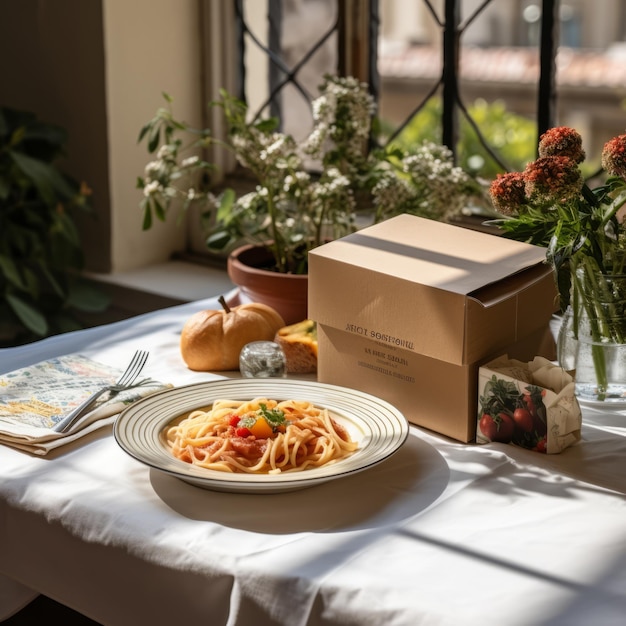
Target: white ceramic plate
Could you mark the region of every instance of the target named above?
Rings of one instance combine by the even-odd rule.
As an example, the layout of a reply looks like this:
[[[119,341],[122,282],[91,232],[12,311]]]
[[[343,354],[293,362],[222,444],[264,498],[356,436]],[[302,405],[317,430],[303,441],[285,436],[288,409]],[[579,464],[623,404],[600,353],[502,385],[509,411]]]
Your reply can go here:
[[[387,459],[406,441],[409,429],[407,420],[399,410],[381,399],[359,391],[322,383],[285,379],[229,379],[217,381],[204,382],[166,390],[150,396],[130,406],[121,413],[114,426],[114,436],[121,448],[140,462],[170,474],[186,482],[203,488],[221,491],[252,493],[273,493],[310,487],[367,469]],[[215,399],[249,400],[256,397],[265,397],[278,400],[291,399],[307,400],[319,407],[328,409],[333,417],[347,428],[353,440],[358,441],[359,447],[352,455],[333,464],[300,472],[271,475],[232,474],[197,467],[173,457],[165,445],[164,429],[175,418],[194,409],[210,406]]]

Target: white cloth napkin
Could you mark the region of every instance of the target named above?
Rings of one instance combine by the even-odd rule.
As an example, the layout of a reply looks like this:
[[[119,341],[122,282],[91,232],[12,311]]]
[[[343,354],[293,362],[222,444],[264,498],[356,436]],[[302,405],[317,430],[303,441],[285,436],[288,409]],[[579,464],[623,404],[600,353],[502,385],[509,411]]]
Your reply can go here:
[[[39,455],[45,455],[51,450],[71,442],[113,422],[118,414],[129,404],[157,391],[172,386],[149,379],[139,379],[135,385],[109,399],[107,393],[91,412],[82,417],[67,433],[54,432],[53,427],[76,407],[97,390],[113,383],[119,378],[121,371],[78,354],[70,354],[45,361],[4,374],[0,376],[0,442]]]

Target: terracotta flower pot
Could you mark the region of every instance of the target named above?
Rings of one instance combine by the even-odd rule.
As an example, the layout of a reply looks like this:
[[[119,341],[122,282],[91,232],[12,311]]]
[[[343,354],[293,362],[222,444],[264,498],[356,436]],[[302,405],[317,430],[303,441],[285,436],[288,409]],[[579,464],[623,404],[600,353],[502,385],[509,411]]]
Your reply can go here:
[[[271,254],[264,248],[250,245],[246,245],[234,250],[229,256],[227,264],[228,275],[233,283],[239,287],[239,299],[243,302],[259,302],[272,307],[282,316],[287,325],[307,319],[308,275],[286,274],[265,269],[271,262]]]

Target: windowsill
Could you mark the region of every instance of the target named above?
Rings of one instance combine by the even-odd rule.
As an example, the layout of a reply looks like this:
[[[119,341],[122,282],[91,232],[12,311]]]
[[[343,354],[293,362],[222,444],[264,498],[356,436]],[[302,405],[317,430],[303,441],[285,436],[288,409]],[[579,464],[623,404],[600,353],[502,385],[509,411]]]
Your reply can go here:
[[[93,274],[89,276],[94,280],[172,299],[180,303],[207,298],[221,294],[234,288],[225,270],[183,261],[175,260],[130,271],[113,274]]]
[[[151,311],[188,302],[219,296],[233,290],[235,286],[230,280],[225,269],[176,260],[166,262],[134,270],[112,274],[87,274],[87,277],[97,283],[111,297],[111,305],[104,313],[84,315],[83,320],[87,325],[93,326],[116,321]]]

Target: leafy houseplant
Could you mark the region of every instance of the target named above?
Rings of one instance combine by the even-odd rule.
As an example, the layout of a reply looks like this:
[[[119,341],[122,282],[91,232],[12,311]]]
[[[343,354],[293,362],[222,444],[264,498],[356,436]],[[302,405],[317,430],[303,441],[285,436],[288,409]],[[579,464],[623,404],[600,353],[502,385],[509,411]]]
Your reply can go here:
[[[562,312],[571,309],[573,338],[589,343],[597,379],[598,399],[603,400],[610,380],[603,345],[624,346],[626,338],[626,234],[621,208],[626,204],[626,135],[617,136],[606,143],[602,153],[602,165],[607,177],[604,183],[592,189],[584,181],[579,166],[585,159],[581,136],[573,128],[557,127],[547,131],[540,139],[538,159],[528,164],[524,171],[500,175],[491,184],[490,193],[494,206],[504,217],[497,221],[506,236],[547,247],[546,259],[555,268]]]
[[[79,277],[83,264],[81,246],[72,215],[73,210],[88,210],[89,189],[61,173],[54,161],[61,155],[67,135],[62,128],[41,122],[31,113],[0,107],[0,346],[17,345],[50,335],[80,328],[76,311],[100,311],[106,307],[109,300]]]
[[[155,117],[142,128],[138,141],[146,140],[149,153],[156,155],[138,179],[138,187],[142,189],[143,228],[151,228],[154,218],[165,220],[168,211],[177,201],[183,210],[195,205],[200,207],[208,230],[207,247],[216,251],[224,251],[242,242],[263,246],[272,254],[269,269],[280,273],[307,274],[307,251],[325,242],[352,232],[359,226],[380,221],[401,213],[411,213],[435,219],[445,219],[457,213],[479,189],[463,170],[454,166],[451,152],[443,146],[428,142],[411,149],[368,147],[373,122],[374,106],[367,86],[353,78],[326,76],[319,97],[313,103],[313,129],[300,144],[289,135],[277,131],[278,123],[275,119],[247,120],[248,110],[244,103],[225,92],[211,106],[222,107],[229,134],[224,142],[214,137],[210,129],[196,129],[174,117],[171,109],[172,99],[165,94],[168,107],[159,109]],[[233,153],[246,174],[252,177],[254,188],[239,196],[230,188],[217,192],[212,184],[215,166],[203,158],[202,150],[212,145],[218,145]]]

